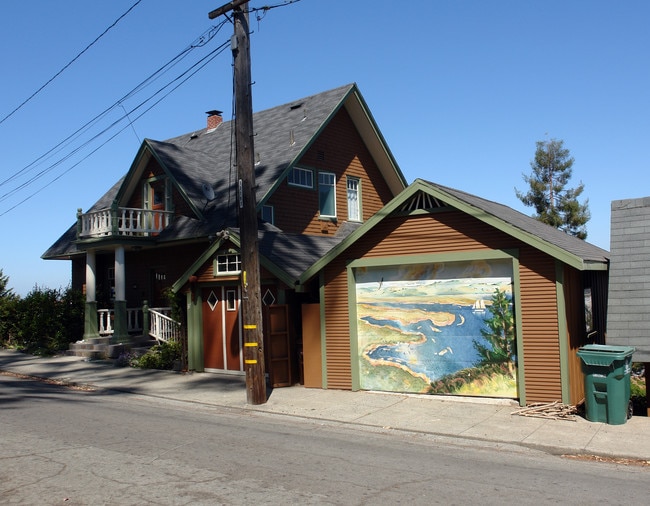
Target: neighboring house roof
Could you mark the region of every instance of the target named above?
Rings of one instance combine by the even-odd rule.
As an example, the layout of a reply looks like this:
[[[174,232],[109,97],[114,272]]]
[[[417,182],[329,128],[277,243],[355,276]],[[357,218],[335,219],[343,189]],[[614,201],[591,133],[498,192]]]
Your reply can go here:
[[[231,121],[221,123],[215,130],[201,129],[162,142],[148,139],[144,141],[128,173],[88,211],[108,208],[116,198],[119,205],[124,205],[134,191],[140,191],[137,185],[150,157],[156,158],[196,216],[192,217],[177,217],[174,222],[155,238],[158,243],[207,236],[236,224],[236,172],[232,167],[234,160]],[[254,129],[255,171],[258,208],[269,198],[291,168],[303,155],[339,110],[345,107],[392,192],[396,195],[408,185],[376,125],[372,116],[355,83],[343,86],[253,114]],[[82,251],[75,245],[74,225],[43,254],[43,258],[67,258]],[[205,183],[213,187],[215,197],[211,202],[207,202],[201,186]]]
[[[609,261],[609,252],[580,239],[541,222],[509,207],[465,192],[426,181],[417,178],[404,192],[397,196],[369,220],[349,235],[301,275],[299,283],[305,283],[339,255],[387,217],[399,213],[408,212],[409,201],[427,201],[418,198],[418,193],[430,196],[432,205],[437,207],[450,206],[468,214],[513,237],[579,270],[607,270]]]

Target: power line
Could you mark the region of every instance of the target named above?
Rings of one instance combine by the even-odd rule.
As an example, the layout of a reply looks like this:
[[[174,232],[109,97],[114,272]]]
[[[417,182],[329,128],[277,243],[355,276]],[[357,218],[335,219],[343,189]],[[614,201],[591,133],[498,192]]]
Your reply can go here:
[[[173,83],[185,76],[180,82],[138,115],[133,121],[136,121],[149,111],[170,94],[201,70],[215,58],[221,54],[230,44],[230,40],[228,40],[199,61],[133,109],[87,141],[82,145],[52,165],[47,169],[41,172],[37,178],[32,178],[30,183],[35,181],[76,153],[120,123],[129,114],[134,112]],[[0,213],[0,217],[8,213],[26,202],[44,190],[87,159],[127,128],[130,126],[127,124],[120,129],[89,153],[40,188],[6,210]],[[192,68],[194,71],[187,75]],[[0,200],[4,200],[5,195]]]
[[[226,22],[223,22],[218,25],[213,26],[206,30],[200,35],[178,54],[137,85],[130,91],[110,106],[94,117],[78,129],[27,165],[12,175],[0,182],[0,187],[30,172],[36,167],[46,160],[63,150],[96,124],[111,111],[116,108],[121,106],[127,100],[146,88],[169,71],[186,57],[194,49],[206,46],[216,35]],[[0,201],[34,181],[34,177],[27,182],[21,185],[10,192],[0,196]]]
[[[211,27],[194,40],[190,45],[144,80],[129,92],[110,106],[38,158],[14,174],[0,182],[0,187],[31,171],[46,160],[61,152],[96,124],[104,117],[115,108],[120,107],[124,110],[124,114],[100,132],[70,151],[28,180],[0,196],[0,203],[8,198],[31,185],[46,175],[118,125],[126,118],[128,123],[96,148],[40,188],[0,214],[2,216],[29,200],[68,173],[131,125],[159,103],[220,54],[230,41],[224,43],[184,71],[128,112],[124,106],[124,101],[134,96],[149,86],[186,57],[192,50],[207,45],[220,30],[227,21],[223,21],[219,24]],[[135,118],[131,119],[131,115],[189,72],[198,65],[200,66]],[[301,0],[285,0],[285,3],[259,8],[249,9],[249,12],[266,12],[274,8],[286,6]],[[112,25],[104,33],[112,27],[142,0],[138,0],[135,4]]]
[[[69,67],[91,47],[97,42],[111,29],[137,6],[142,0],[137,0],[133,5],[88,45],[53,76],[19,105],[3,118],[0,121],[0,125],[25,105],[46,87]]]

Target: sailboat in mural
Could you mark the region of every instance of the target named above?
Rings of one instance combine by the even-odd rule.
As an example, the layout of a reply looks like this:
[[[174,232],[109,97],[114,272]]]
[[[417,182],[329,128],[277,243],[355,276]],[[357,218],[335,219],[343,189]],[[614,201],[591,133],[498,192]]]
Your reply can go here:
[[[482,299],[477,299],[474,303],[472,307],[473,312],[478,313],[484,313],[486,308],[485,305],[485,301]]]

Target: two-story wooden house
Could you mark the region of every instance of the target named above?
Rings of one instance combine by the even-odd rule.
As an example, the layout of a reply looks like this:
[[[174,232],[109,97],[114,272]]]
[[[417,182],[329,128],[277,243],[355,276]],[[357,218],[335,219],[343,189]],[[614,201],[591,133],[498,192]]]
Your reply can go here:
[[[72,286],[86,291],[85,341],[109,334],[112,344],[127,341],[130,333],[138,333],[148,319],[152,324],[162,318],[158,311],[142,315],[143,303],[154,309],[168,306],[164,291],[171,288],[187,295],[188,367],[194,370],[243,371],[241,322],[238,310],[242,294],[238,228],[237,175],[234,157],[232,122],[223,122],[219,111],[210,111],[205,128],[162,142],[145,139],[128,172],[91,209],[78,211],[78,221],[42,257],[46,259],[72,260]],[[267,344],[268,363],[275,384],[288,384],[297,377],[300,354],[300,301],[318,301],[318,282],[296,287],[300,274],[405,188],[407,184],[356,85],[351,84],[254,114],[256,193],[260,221],[259,238],[263,310],[276,338]]]
[[[254,114],[257,198],[265,364],[273,386],[288,386],[300,380],[308,387],[375,390],[516,398],[521,403],[556,401],[577,404],[585,397],[577,350],[590,337],[602,341],[606,323],[608,252],[539,222],[501,204],[419,179],[408,186],[356,85],[352,84]],[[112,343],[128,341],[130,333],[148,329],[155,337],[168,320],[156,309],[166,305],[165,290],[184,296],[183,326],[190,370],[244,372],[240,302],[246,294],[241,268],[236,175],[231,126],[212,110],[206,128],[162,142],[145,139],[128,173],[92,207],[44,254],[44,258],[72,260],[72,287],[86,289],[86,340],[92,342],[100,335],[110,334]]]

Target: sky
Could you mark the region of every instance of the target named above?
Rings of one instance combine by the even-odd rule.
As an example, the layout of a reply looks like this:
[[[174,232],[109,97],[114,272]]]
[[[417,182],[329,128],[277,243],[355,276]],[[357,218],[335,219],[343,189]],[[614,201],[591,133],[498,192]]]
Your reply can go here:
[[[529,215],[534,213],[516,198],[515,189],[528,190],[522,175],[530,175],[537,140],[561,139],[575,159],[570,187],[583,183],[591,215],[587,241],[609,250],[611,201],[650,196],[648,150],[650,127],[650,29],[650,2],[598,0],[428,0],[403,2],[378,0],[250,0],[251,51],[254,111],[259,111],[353,82],[358,86],[407,182],[422,178],[505,204]],[[100,2],[77,0],[5,2],[0,23],[0,46],[3,50],[0,85],[0,267],[16,294],[23,296],[35,287],[66,288],[70,282],[70,261],[41,260],[41,255],[75,222],[77,209],[87,210],[128,170],[144,138],[163,140],[206,127],[206,110],[221,109],[225,120],[232,118],[232,25],[224,17],[210,21],[208,13],[228,2],[221,0],[115,0]]]

